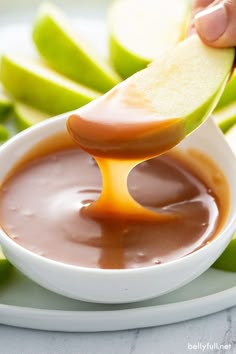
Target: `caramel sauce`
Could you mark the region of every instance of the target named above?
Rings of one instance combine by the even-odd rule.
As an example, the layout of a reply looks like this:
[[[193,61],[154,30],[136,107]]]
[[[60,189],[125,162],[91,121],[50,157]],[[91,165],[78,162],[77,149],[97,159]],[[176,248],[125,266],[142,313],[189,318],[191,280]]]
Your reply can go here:
[[[169,220],[178,216],[173,214],[163,213],[162,215],[144,208],[132,198],[127,187],[127,180],[129,172],[138,164],[154,156],[160,155],[174,146],[184,138],[184,128],[183,121],[174,117],[158,117],[150,102],[137,91],[134,81],[128,79],[103,96],[100,100],[95,101],[80,109],[80,114],[74,114],[69,117],[67,123],[67,127],[69,132],[76,144],[95,158],[99,166],[102,176],[103,186],[101,195],[97,201],[87,209],[87,214],[91,217],[102,217],[106,218],[109,216],[116,218],[125,217],[133,220],[160,221]]]
[[[93,158],[75,146],[67,134],[60,134],[47,139],[36,146],[16,165],[2,185],[0,191],[0,220],[3,230],[18,244],[44,257],[69,264],[94,268],[113,269],[133,268],[157,265],[180,258],[203,246],[215,237],[227,216],[229,201],[229,190],[224,176],[210,159],[195,151],[183,153],[171,152],[137,165],[130,173],[126,193],[129,192],[133,200],[145,210],[159,214],[182,215],[171,219],[156,220],[143,217],[131,218],[125,214],[130,206],[123,204],[125,212],[121,212],[118,217],[114,211],[105,215],[89,215],[88,210],[98,200],[102,190],[102,178],[99,167]],[[207,163],[208,169],[202,169],[202,163]],[[108,203],[106,210],[114,206]]]
[[[149,102],[137,93],[132,83],[128,81],[127,86],[118,86],[101,98],[80,109],[78,114],[71,115],[67,122],[69,134],[57,135],[42,142],[30,151],[13,169],[0,188],[0,223],[5,232],[16,242],[26,248],[42,256],[65,263],[92,268],[117,269],[143,267],[157,265],[180,258],[202,247],[215,237],[227,218],[229,202],[229,189],[226,179],[213,162],[203,155],[197,152],[186,153],[166,152],[179,143],[185,136],[183,120],[173,117],[157,117]],[[204,168],[206,162],[208,167],[207,172]]]
[[[81,108],[78,114],[74,114],[69,117],[67,125],[69,132],[77,144],[92,155],[100,158],[126,160],[135,160],[138,162],[159,155],[177,145],[185,136],[184,120],[177,117],[158,117],[150,102],[144,97],[140,93],[136,88],[134,83],[129,79],[117,86],[99,99]]]

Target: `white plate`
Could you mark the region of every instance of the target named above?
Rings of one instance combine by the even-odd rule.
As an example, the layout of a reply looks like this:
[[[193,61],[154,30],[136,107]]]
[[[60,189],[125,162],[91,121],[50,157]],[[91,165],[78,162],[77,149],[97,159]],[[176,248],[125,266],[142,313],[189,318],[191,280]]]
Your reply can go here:
[[[132,304],[114,305],[101,305],[72,300],[47,291],[31,281],[15,270],[5,286],[0,287],[0,323],[15,326],[47,330],[68,331],[108,331],[152,326],[173,323],[206,315],[236,305],[236,274],[210,269],[204,274],[186,286],[169,294],[147,301]],[[38,2],[37,0],[23,0],[17,2],[0,0],[0,52],[7,50],[19,50],[23,52],[33,52],[30,43],[30,26],[23,23],[30,20]],[[79,14],[76,23],[85,34],[99,50],[105,53],[106,29],[104,18],[106,6],[109,1],[103,0],[71,1],[66,2],[66,10],[73,15]]]
[[[15,270],[8,284],[0,289],[0,323],[10,325],[37,329],[63,331],[82,331],[86,332],[99,331],[110,331],[153,326],[167,324],[177,322],[202,316],[236,305],[236,274],[211,269],[186,286],[169,294],[147,301],[137,303],[118,305],[106,305],[87,303],[66,298],[48,291],[42,288],[28,279]]]

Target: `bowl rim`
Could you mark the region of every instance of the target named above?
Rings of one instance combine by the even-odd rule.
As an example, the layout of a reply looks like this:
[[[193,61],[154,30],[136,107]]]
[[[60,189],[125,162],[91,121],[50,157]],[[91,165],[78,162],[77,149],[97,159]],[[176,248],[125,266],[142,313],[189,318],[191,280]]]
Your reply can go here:
[[[28,256],[34,257],[37,261],[42,262],[47,265],[79,272],[101,274],[106,275],[115,274],[117,275],[133,273],[137,274],[145,272],[157,271],[186,262],[191,258],[197,257],[203,253],[207,252],[225,237],[231,232],[230,230],[236,227],[236,207],[232,216],[230,218],[230,214],[232,211],[232,203],[229,207],[228,219],[221,228],[219,232],[210,242],[188,254],[179,258],[161,264],[142,267],[117,269],[109,269],[86,267],[75,265],[54,260],[50,258],[44,257],[27,249],[11,239],[0,225],[0,246],[2,245],[4,251],[4,244],[7,243],[9,247],[15,248],[16,252],[19,251],[24,253]],[[14,136],[0,147],[0,161],[2,152],[5,152],[12,144],[16,144],[25,137],[41,129],[45,129],[45,127],[54,125],[55,124],[60,124],[65,121],[69,114],[76,112],[72,111],[51,118],[41,122],[21,132]],[[2,238],[5,240],[1,243]],[[9,170],[14,166],[10,166]],[[231,190],[230,186],[229,184],[230,192]]]

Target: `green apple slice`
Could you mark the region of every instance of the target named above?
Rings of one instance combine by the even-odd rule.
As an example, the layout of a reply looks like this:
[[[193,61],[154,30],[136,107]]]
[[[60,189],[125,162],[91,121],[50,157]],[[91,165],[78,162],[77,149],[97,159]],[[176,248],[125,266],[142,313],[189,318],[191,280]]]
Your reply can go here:
[[[78,115],[74,114],[70,117],[68,125],[72,134],[77,142],[86,150],[97,156],[120,156],[130,158],[153,156],[174,146],[201,124],[213,110],[224,88],[232,69],[235,54],[234,49],[219,49],[211,48],[203,44],[198,36],[194,35],[169,50],[146,68],[132,76],[105,95],[96,101],[78,110]],[[130,136],[128,132],[131,125],[135,126],[135,134]],[[91,113],[90,107],[100,113],[101,119]],[[110,114],[109,105],[111,105],[112,114]],[[110,118],[102,120],[103,116]]]
[[[14,112],[16,119],[17,127],[20,131],[28,128],[46,119],[50,118],[50,115],[44,112],[42,112],[32,107],[27,105],[20,102],[16,102],[14,105]]]
[[[213,113],[213,117],[220,128],[223,132],[224,133],[226,133],[236,122],[236,102],[234,102],[227,106],[226,106],[219,110]]]
[[[202,43],[198,36],[195,35],[178,44],[175,48],[170,49],[154,62],[146,69],[134,75],[133,79],[140,90],[153,105],[157,114],[161,117],[182,117],[185,122],[185,130],[187,135],[194,130],[215,107],[223,91],[227,81],[231,73],[235,54],[234,49],[217,49],[208,47]]]
[[[12,266],[9,262],[5,257],[0,246],[0,286],[8,277],[12,268]]]
[[[9,113],[12,107],[12,102],[8,97],[1,93],[0,94],[0,119],[4,118],[5,117],[7,113]]]
[[[100,95],[96,92],[74,82],[51,70],[36,60],[23,57],[19,55],[3,55],[0,70],[0,74],[3,85],[9,93],[11,93],[15,98],[40,110],[47,112],[52,115],[56,115],[62,113],[73,110],[86,104]]]
[[[0,143],[5,141],[9,139],[8,138],[10,137],[9,131],[1,124],[0,125]]]
[[[221,270],[233,272],[236,272],[236,232],[229,244],[225,250],[222,254],[213,265],[213,267]]]
[[[33,34],[33,40],[39,52],[42,56],[49,64],[53,68],[59,72],[75,81],[99,91],[103,92],[107,91],[117,84],[120,80],[118,76],[105,61],[100,58],[96,52],[82,39],[80,33],[74,29],[70,22],[58,8],[49,4],[43,4],[40,9],[34,25]]]
[[[0,120],[4,119],[8,113],[9,113],[13,106],[12,100],[6,95],[3,91],[2,85],[0,83]]]
[[[229,81],[226,86],[226,87],[216,108],[216,110],[219,110],[228,105],[236,101],[236,72],[234,71]]]
[[[189,0],[171,0],[167,1],[159,0],[117,0],[112,6],[109,14],[110,30],[110,60],[114,67],[121,76],[125,78],[144,68],[165,50],[170,47],[175,45],[181,40],[185,38],[191,14],[191,4]]]

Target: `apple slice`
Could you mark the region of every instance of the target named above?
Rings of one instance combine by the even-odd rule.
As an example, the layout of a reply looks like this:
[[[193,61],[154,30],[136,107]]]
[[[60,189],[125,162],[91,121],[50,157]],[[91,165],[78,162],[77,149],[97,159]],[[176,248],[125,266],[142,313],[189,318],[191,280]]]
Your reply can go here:
[[[12,103],[10,99],[6,96],[5,95],[0,93],[0,119],[1,119],[5,117],[7,113],[9,113],[12,107]]]
[[[236,72],[235,70],[227,84],[225,89],[220,99],[216,108],[216,110],[219,110],[228,105],[234,102],[236,102]]]
[[[28,128],[46,119],[50,118],[50,115],[44,112],[39,111],[32,107],[27,105],[20,102],[16,102],[14,105],[14,112],[16,119],[17,127],[20,131]]]
[[[236,232],[233,236],[233,237],[229,244],[225,250],[222,254],[213,265],[213,267],[218,269],[227,271],[236,272]]]
[[[0,143],[4,142],[4,141],[8,140],[8,139],[10,136],[9,132],[1,123],[0,126]]]
[[[213,110],[224,88],[232,69],[235,54],[234,49],[219,49],[211,48],[203,44],[199,38],[195,35],[180,43],[176,47],[169,50],[145,69],[135,74],[99,99],[80,109],[69,118],[68,125],[70,131],[79,145],[96,156],[131,158],[154,156],[167,150],[174,146],[201,124]]]
[[[219,110],[213,113],[213,117],[220,128],[225,134],[236,122],[236,102],[234,102],[227,106],[226,106]]]
[[[110,26],[110,60],[114,67],[121,76],[125,78],[146,67],[148,63],[152,61],[165,50],[170,47],[175,45],[180,41],[185,38],[191,14],[191,4],[189,0],[171,0],[167,1],[159,0],[118,0],[112,5],[109,18]]]
[[[71,23],[58,8],[49,4],[43,4],[40,8],[33,30],[33,40],[39,52],[49,65],[60,73],[67,76],[73,80],[102,92],[106,92],[114,86],[121,80],[108,64],[86,43],[78,31],[74,29]]]
[[[4,119],[7,114],[9,113],[13,106],[11,99],[6,95],[3,91],[2,85],[0,83],[0,120]]]
[[[3,55],[1,64],[0,73],[3,86],[17,99],[52,115],[56,115],[68,111],[73,110],[84,105],[100,95],[96,92],[78,84],[66,78],[44,66],[36,60],[25,58],[19,55]]]
[[[0,286],[8,277],[12,268],[13,268],[11,264],[9,262],[5,257],[0,246]]]

